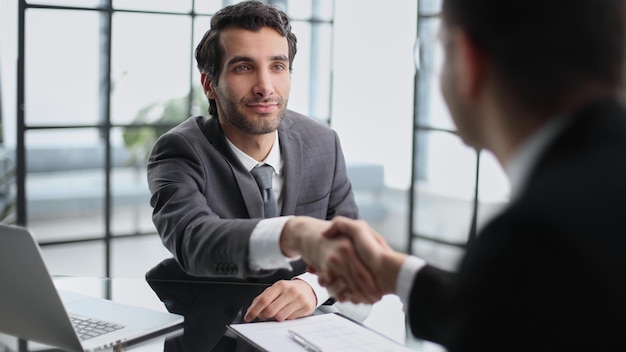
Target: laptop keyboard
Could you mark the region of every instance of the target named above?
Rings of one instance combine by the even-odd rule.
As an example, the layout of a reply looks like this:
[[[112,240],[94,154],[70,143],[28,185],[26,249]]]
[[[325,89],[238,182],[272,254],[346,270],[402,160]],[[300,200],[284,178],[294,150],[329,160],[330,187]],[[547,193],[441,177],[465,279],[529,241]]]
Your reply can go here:
[[[92,338],[117,330],[121,329],[125,326],[118,324],[112,323],[91,318],[85,318],[74,316],[70,317],[70,318],[75,329],[76,330],[80,340],[83,341]]]

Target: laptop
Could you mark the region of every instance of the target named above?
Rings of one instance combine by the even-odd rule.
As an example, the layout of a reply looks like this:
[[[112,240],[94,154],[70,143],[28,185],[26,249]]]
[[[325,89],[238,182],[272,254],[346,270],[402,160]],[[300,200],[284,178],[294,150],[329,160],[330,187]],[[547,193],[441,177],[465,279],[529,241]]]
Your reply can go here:
[[[127,346],[170,333],[182,328],[184,318],[180,315],[117,303],[107,300],[57,290],[46,267],[39,247],[32,233],[27,228],[0,224],[0,332],[65,350],[82,352],[109,349],[115,346]],[[80,321],[92,326],[86,328],[87,333],[72,324],[81,324]]]

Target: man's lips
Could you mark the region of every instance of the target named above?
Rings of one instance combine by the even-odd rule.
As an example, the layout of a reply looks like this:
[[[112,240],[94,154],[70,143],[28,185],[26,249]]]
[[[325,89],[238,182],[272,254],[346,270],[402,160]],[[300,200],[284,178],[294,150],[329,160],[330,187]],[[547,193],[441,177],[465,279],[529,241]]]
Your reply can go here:
[[[262,113],[269,113],[273,112],[277,109],[278,105],[277,103],[273,103],[271,104],[248,104],[247,106],[251,109],[257,112]]]

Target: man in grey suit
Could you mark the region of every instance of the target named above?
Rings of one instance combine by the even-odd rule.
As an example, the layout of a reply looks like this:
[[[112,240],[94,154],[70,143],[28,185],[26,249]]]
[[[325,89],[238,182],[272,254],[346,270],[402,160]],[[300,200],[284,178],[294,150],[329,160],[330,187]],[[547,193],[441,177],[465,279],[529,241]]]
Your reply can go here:
[[[154,147],[148,162],[148,180],[152,196],[153,220],[164,244],[186,272],[194,276],[249,280],[274,283],[253,301],[245,320],[262,319],[286,320],[308,315],[329,298],[327,291],[319,285],[316,275],[305,272],[306,266],[299,258],[287,258],[280,247],[281,234],[290,215],[305,215],[320,219],[330,219],[338,215],[355,218],[359,216],[347,175],[344,158],[337,134],[325,125],[287,109],[293,59],[296,53],[296,38],[284,12],[259,2],[249,1],[226,7],[213,16],[211,25],[196,49],[196,57],[205,94],[209,100],[211,117],[191,117],[159,138]],[[279,217],[266,218],[263,198],[251,170],[260,165],[270,165],[273,170],[273,190],[278,200]]]

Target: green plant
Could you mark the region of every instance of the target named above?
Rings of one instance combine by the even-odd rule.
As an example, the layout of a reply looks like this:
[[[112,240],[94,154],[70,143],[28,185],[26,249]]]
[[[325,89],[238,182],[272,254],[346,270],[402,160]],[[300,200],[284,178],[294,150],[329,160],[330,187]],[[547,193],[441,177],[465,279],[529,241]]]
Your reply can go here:
[[[123,132],[123,141],[130,154],[128,161],[129,165],[144,165],[148,158],[152,148],[158,137],[169,130],[173,126],[182,121],[190,116],[189,105],[189,96],[174,98],[161,102],[153,103],[141,109],[133,120],[133,124],[144,125],[140,127],[129,126],[125,128]],[[192,114],[197,113],[206,114],[208,110],[208,102],[203,94],[202,90],[194,90],[194,95],[192,101],[193,110]],[[151,123],[155,124],[155,127],[144,126]]]

